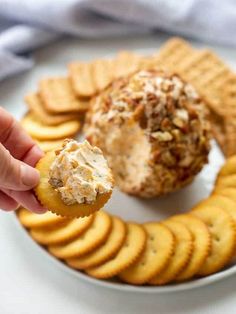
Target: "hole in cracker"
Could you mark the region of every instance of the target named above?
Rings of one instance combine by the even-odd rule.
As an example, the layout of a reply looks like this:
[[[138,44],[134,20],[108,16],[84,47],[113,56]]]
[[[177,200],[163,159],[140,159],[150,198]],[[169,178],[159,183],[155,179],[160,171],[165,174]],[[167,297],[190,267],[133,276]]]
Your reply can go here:
[[[158,253],[157,252],[156,249],[153,249],[152,252],[154,254]]]

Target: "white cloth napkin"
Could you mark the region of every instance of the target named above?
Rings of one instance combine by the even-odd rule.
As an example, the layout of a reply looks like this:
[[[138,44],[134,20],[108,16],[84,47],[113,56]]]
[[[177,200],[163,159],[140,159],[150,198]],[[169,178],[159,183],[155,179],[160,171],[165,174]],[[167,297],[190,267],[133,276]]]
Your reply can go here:
[[[85,37],[119,36],[134,33],[140,33],[151,32],[158,29],[207,41],[236,46],[236,0],[230,0],[219,1],[215,0],[98,0],[59,0],[55,1],[45,0],[0,0],[0,80],[6,77],[27,69],[33,66],[33,61],[30,57],[30,52],[64,34]]]

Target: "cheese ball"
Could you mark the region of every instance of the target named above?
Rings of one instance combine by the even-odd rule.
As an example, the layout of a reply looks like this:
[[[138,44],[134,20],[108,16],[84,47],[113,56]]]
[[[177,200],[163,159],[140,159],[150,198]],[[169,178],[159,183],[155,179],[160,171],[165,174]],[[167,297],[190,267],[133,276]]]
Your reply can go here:
[[[128,77],[124,77],[115,81],[92,101],[86,120],[84,129],[87,138],[92,144],[101,148],[106,157],[114,175],[116,185],[124,192],[142,197],[153,197],[163,195],[182,188],[191,182],[207,161],[210,148],[210,126],[207,116],[207,108],[192,86],[181,79],[178,75],[155,70],[137,72]]]

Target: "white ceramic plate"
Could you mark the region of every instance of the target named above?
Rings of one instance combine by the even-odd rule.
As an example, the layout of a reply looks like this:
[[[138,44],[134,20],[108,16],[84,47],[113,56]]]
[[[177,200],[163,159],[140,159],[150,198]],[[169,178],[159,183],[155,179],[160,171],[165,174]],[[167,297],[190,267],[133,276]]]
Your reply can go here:
[[[196,178],[192,184],[180,191],[159,199],[147,200],[137,198],[126,195],[115,189],[112,198],[106,208],[109,212],[120,216],[126,220],[131,220],[139,222],[144,222],[152,220],[158,220],[169,217],[169,216],[186,211],[199,201],[208,196],[211,191],[217,173],[224,159],[219,149],[213,140],[209,159],[209,163]],[[43,248],[33,241],[15,217],[15,222],[19,229],[19,232],[27,234],[28,239],[35,244],[42,253],[42,258],[47,258],[49,261],[80,280],[86,281],[98,286],[120,290],[144,293],[163,293],[191,289],[209,284],[230,276],[236,272],[236,264],[232,264],[225,269],[218,273],[201,279],[194,280],[184,283],[159,287],[134,286],[116,282],[97,280],[90,277],[78,271],[73,270],[49,254]],[[35,86],[39,78],[50,74],[48,67],[57,74],[65,74],[65,69],[61,65],[61,60],[56,58],[52,58],[46,67],[44,63],[39,65],[27,75],[28,79],[26,81],[24,73],[17,78],[4,83],[0,88],[0,93],[5,92],[5,97],[1,99],[2,103],[9,104],[6,108],[19,118],[25,110],[23,106],[19,106],[24,95]],[[75,60],[74,54],[68,60]],[[70,54],[68,48],[66,54]],[[149,53],[153,50],[146,50]],[[11,92],[14,88],[14,93]]]

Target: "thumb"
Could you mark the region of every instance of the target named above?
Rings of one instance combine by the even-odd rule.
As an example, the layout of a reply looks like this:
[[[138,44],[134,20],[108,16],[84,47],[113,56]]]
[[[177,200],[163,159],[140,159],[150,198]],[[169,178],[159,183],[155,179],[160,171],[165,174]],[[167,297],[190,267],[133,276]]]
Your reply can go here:
[[[18,160],[11,156],[8,150],[5,149],[3,145],[0,144],[0,187],[6,189],[18,191],[24,191],[29,190],[36,186],[39,180],[39,174],[37,170],[23,162]]]

